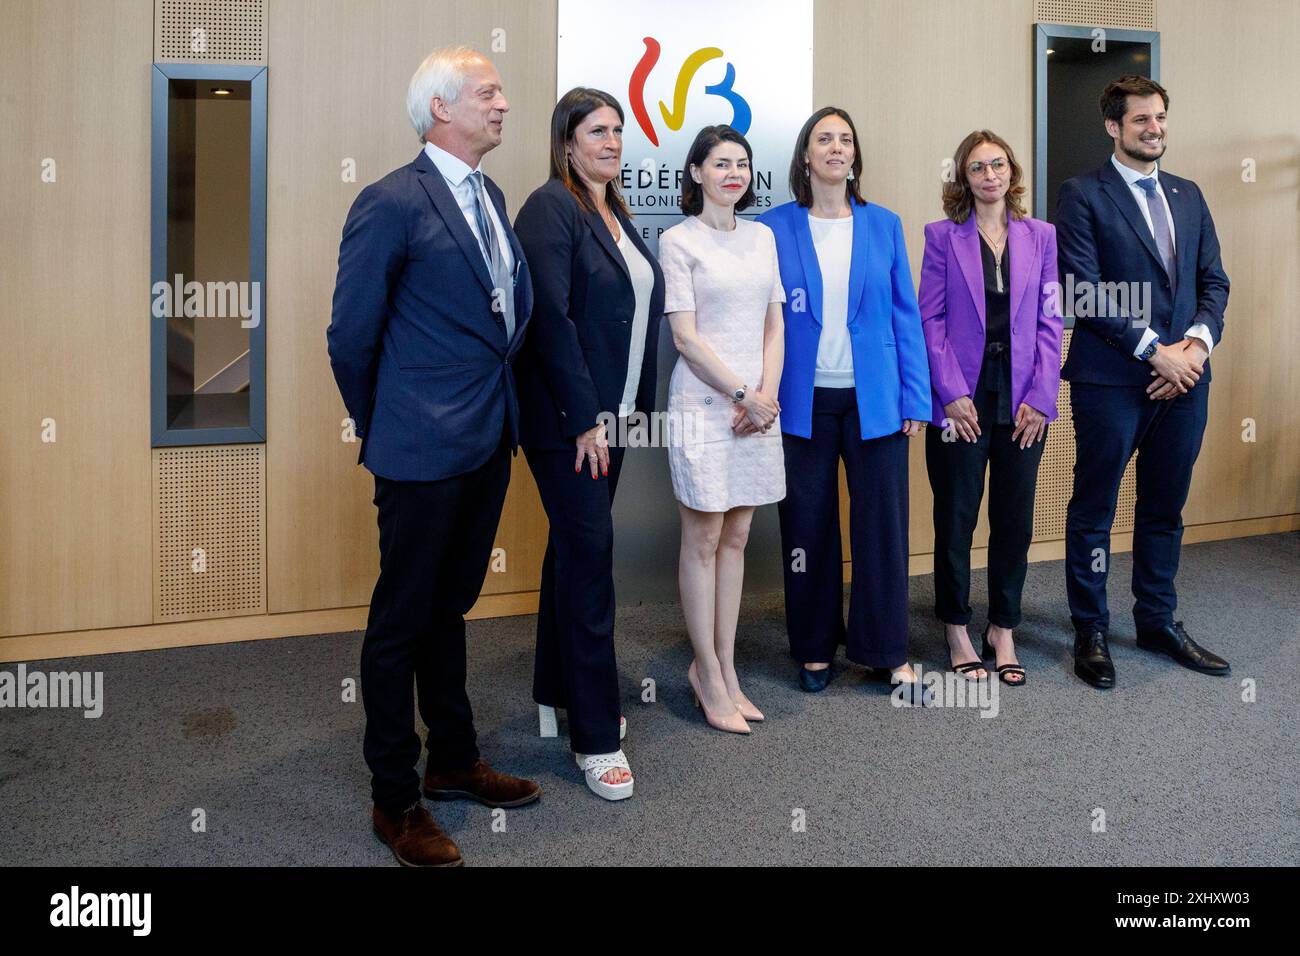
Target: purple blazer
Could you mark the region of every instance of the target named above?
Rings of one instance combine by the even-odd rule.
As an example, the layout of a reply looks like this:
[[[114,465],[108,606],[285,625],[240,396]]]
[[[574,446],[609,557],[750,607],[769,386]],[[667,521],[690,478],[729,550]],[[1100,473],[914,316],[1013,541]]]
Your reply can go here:
[[[927,224],[918,298],[931,373],[932,423],[942,427],[945,405],[963,396],[973,396],[982,365],[985,341],[985,295],[979,236],[973,212],[962,225],[946,219]],[[1045,414],[1050,422],[1058,416],[1056,402],[1060,377],[1062,329],[1055,230],[1053,224],[1026,217],[1009,223],[1011,376],[1013,416],[1022,402]]]

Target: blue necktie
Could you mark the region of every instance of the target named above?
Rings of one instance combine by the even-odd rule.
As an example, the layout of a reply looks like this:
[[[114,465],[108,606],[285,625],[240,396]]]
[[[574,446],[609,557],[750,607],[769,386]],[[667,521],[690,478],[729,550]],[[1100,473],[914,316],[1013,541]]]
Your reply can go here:
[[[508,342],[512,339],[515,331],[514,286],[487,209],[487,200],[481,172],[475,169],[471,174],[475,197],[475,211],[480,243],[496,289],[501,291],[500,304]],[[494,309],[497,302],[494,295]]]
[[[1145,193],[1155,241],[1171,284],[1171,295],[1176,289],[1176,261],[1163,194],[1154,178],[1149,177],[1136,180],[1137,184]]]

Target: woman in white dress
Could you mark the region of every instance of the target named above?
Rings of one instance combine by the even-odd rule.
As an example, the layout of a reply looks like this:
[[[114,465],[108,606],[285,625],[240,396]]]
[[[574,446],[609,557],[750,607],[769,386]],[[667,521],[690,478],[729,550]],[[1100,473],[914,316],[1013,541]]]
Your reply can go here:
[[[703,128],[690,149],[683,177],[682,209],[687,218],[660,237],[660,260],[665,278],[665,306],[679,356],[669,384],[670,470],[682,524],[678,587],[695,658],[686,675],[710,725],[729,732],[749,733],[749,721],[762,721],[763,715],[741,691],[735,668],[734,645],[744,572],[744,551],[755,506],[779,502],[785,495],[785,473],[777,395],[782,370],[784,342],[782,308],[785,296],[779,277],[775,241],[770,228],[735,215],[753,203],[752,150],[743,136],[727,125]]]

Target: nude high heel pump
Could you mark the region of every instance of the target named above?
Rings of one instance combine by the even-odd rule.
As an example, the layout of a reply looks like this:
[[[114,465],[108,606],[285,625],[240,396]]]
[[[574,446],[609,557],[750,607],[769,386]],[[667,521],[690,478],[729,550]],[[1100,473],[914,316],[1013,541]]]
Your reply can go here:
[[[720,718],[711,713],[708,707],[703,704],[699,689],[694,661],[687,672],[688,682],[692,688],[695,706],[702,711],[708,724],[716,729],[727,732],[747,735],[752,732],[738,708],[729,714],[724,715]]]
[[[746,697],[740,702],[736,702],[737,708],[745,720],[749,722],[761,722],[765,720],[764,714],[750,701]]]

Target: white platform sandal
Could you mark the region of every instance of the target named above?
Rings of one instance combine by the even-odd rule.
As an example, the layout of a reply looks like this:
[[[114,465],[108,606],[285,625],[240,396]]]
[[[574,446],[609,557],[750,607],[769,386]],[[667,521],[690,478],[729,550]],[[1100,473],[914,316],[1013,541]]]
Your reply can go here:
[[[634,778],[618,784],[610,784],[600,778],[614,768],[631,771],[626,757],[621,749],[611,754],[589,755],[575,754],[575,761],[584,774],[588,787],[599,796],[611,801],[629,798],[633,795]]]
[[[539,736],[543,738],[558,737],[558,721],[556,708],[545,705],[538,705],[539,727]],[[627,722],[624,715],[620,715],[619,734],[620,741],[625,740],[627,735]]]

